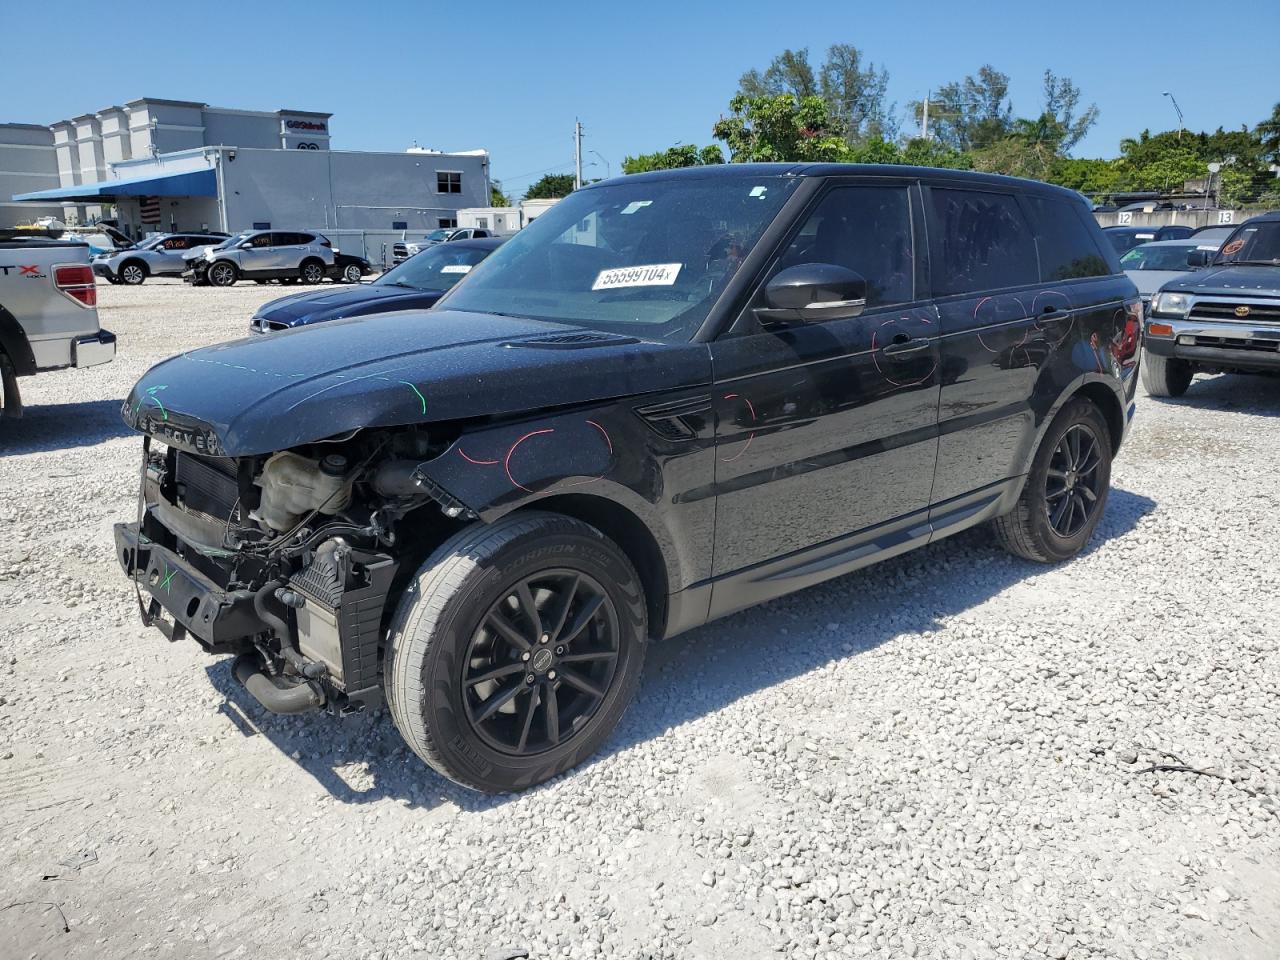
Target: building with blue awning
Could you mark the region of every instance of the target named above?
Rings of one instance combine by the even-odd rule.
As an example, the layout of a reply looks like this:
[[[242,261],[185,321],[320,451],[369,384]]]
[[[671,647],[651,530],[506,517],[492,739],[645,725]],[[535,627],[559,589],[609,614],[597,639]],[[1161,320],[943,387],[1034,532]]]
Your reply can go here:
[[[120,230],[136,239],[154,232],[213,230],[298,229],[358,236],[370,255],[368,234],[422,235],[441,226],[456,226],[458,210],[489,205],[489,157],[484,150],[448,153],[417,149],[404,152],[331,151],[329,133],[331,113],[285,110],[268,112],[215,108],[203,103],[145,98],[42,127],[31,124],[0,124],[0,228],[30,222],[40,215],[52,215],[72,226],[112,217]],[[7,179],[4,171],[24,171]]]

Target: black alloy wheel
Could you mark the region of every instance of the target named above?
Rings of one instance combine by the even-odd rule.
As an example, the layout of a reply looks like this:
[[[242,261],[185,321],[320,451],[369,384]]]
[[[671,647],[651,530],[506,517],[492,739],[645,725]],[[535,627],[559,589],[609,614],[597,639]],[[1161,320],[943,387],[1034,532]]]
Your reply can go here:
[[[607,591],[591,575],[571,569],[550,569],[520,579],[487,611],[469,644],[463,663],[464,700],[469,721],[480,738],[493,749],[516,756],[530,756],[553,748],[579,730],[598,711],[612,683],[619,656],[617,611]]]
[[[1075,423],[1063,434],[1052,455],[1046,475],[1045,506],[1049,521],[1055,533],[1064,538],[1073,538],[1087,525],[1099,501],[1099,469],[1102,463],[1101,441],[1088,423]]]

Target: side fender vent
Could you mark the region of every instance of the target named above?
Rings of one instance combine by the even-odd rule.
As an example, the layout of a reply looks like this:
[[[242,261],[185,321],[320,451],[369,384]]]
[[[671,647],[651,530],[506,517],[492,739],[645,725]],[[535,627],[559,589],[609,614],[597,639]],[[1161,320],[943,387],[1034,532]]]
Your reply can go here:
[[[705,394],[636,408],[635,412],[654,432],[665,439],[673,441],[685,441],[694,439],[705,424],[712,408],[710,397]]]

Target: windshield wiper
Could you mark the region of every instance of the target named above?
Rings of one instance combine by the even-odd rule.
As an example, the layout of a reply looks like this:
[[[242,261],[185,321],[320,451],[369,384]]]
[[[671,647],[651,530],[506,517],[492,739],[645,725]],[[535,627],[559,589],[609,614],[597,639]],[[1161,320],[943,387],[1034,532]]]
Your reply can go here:
[[[1280,265],[1280,259],[1273,259],[1269,260],[1246,260],[1224,261],[1222,265],[1256,265],[1275,266]]]

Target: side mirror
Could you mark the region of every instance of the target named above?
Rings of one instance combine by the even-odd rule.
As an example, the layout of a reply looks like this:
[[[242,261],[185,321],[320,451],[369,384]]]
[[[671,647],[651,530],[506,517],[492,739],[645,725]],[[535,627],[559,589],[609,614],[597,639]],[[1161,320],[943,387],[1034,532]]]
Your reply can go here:
[[[763,292],[764,306],[755,310],[760,320],[808,323],[855,317],[862,313],[866,305],[866,279],[847,267],[826,263],[804,263],[784,269],[768,281]]]
[[[1214,252],[1209,250],[1197,249],[1193,249],[1187,254],[1186,261],[1187,265],[1193,269],[1207,266],[1213,258]]]

